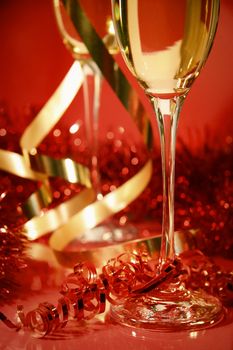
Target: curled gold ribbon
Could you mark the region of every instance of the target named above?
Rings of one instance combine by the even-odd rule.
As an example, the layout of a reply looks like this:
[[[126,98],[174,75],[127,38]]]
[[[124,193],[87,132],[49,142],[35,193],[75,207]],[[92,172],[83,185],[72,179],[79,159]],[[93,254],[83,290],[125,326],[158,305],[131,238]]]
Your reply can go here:
[[[60,227],[68,222],[69,223],[71,219],[78,211],[82,211],[84,207],[85,207],[93,202],[95,198],[95,193],[93,189],[85,189],[77,195],[63,203],[60,204],[53,209],[44,212],[42,216],[37,216],[28,221],[24,225],[24,230],[30,240],[34,240],[39,238],[46,234],[46,233],[53,232],[51,237],[53,237],[58,229]],[[62,230],[63,237],[61,237],[61,240],[66,240],[66,236],[67,234],[66,230]]]
[[[53,249],[57,251],[61,251],[65,249],[67,245],[88,229],[92,229],[110,216],[122,210],[131,202],[138,197],[142,190],[145,188],[149,181],[152,170],[152,164],[150,159],[145,165],[135,176],[112,192],[104,196],[102,200],[97,201],[81,210],[75,215],[62,227],[56,231],[54,233],[50,238],[50,243]]]
[[[30,163],[33,168],[42,172],[42,171],[49,176],[53,177],[57,176],[62,178],[66,180],[70,183],[78,183],[86,187],[90,188],[91,186],[90,176],[90,172],[88,168],[79,163],[74,162],[72,159],[68,158],[60,159],[56,159],[43,155],[38,155],[37,157],[29,155]]]
[[[32,170],[28,164],[26,163],[25,158],[21,155],[17,153],[1,149],[0,152],[0,169],[4,171],[8,172],[12,174],[26,179],[31,180],[38,181],[47,179],[47,175],[43,173],[37,172]]]
[[[35,215],[40,214],[42,208],[50,204],[52,200],[52,195],[49,187],[47,181],[47,174],[39,172],[32,170],[23,156],[17,153],[5,150],[0,150],[0,169],[4,171],[9,172],[14,175],[30,180],[36,181],[40,181],[41,183],[38,190],[32,194],[22,206],[23,211],[26,215],[29,218]]]
[[[83,73],[80,63],[74,62],[63,80],[52,96],[25,130],[20,140],[20,144],[24,155],[24,160],[36,171],[43,174],[47,177],[59,176],[71,183],[78,183],[89,188],[91,187],[90,174],[89,169],[81,164],[75,162],[69,158],[63,159],[56,159],[44,155],[38,154],[36,148],[48,134],[60,119],[70,105],[77,94],[83,82]],[[48,218],[53,216],[45,214],[42,220],[41,210],[49,205],[52,201],[52,196],[45,178],[42,178],[43,183],[38,192],[32,194],[23,205],[23,210],[27,217],[39,216],[33,222],[28,222],[25,228],[34,226],[33,230],[35,238],[39,238],[42,232],[44,233],[54,230],[54,224],[53,220],[49,221]],[[67,204],[66,217],[70,218],[70,204]],[[63,216],[59,216],[60,220],[57,220],[57,224],[55,228],[59,227],[60,223],[63,222]],[[56,212],[60,213],[60,207],[58,207]],[[35,233],[36,227],[38,234]],[[29,232],[29,238],[32,236]],[[42,224],[46,221],[46,225]],[[41,227],[44,227],[43,231]]]

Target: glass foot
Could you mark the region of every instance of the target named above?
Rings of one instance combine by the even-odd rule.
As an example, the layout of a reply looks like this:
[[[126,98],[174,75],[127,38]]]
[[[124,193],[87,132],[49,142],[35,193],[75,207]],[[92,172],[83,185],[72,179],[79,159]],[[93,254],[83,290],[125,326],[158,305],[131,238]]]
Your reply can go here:
[[[158,331],[177,331],[181,330],[207,328],[222,320],[223,316],[223,308],[221,302],[216,298],[201,291],[188,291],[183,287],[173,291],[172,289],[161,292],[154,291],[147,294],[134,296],[124,301],[124,303],[119,305],[113,305],[111,308],[111,316],[116,322],[133,327],[143,328]]]
[[[79,242],[82,244],[86,244],[86,243],[90,244],[99,245],[105,245],[119,243],[127,241],[129,241],[136,238],[138,233],[138,230],[134,226],[129,224],[122,226],[118,225],[113,222],[108,222],[99,225],[83,233],[83,235],[79,238]]]

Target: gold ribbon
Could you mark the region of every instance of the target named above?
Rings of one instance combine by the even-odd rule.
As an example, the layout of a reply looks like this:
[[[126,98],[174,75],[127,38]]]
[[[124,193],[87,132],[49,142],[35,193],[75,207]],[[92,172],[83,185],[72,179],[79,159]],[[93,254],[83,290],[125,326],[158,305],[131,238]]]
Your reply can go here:
[[[24,157],[21,155],[17,153],[5,150],[0,150],[0,169],[4,171],[9,172],[14,175],[27,179],[36,181],[45,180],[47,177],[47,175],[42,173],[33,171],[30,167],[26,162]]]
[[[34,240],[46,234],[51,233],[49,242],[59,259],[68,262],[70,253],[65,251],[67,246],[81,234],[99,224],[107,218],[127,207],[146,187],[151,177],[152,171],[152,162],[150,158],[138,173],[114,191],[108,194],[100,201],[95,201],[97,195],[91,185],[89,169],[82,165],[77,163],[70,159],[56,159],[43,155],[38,154],[37,147],[49,133],[70,105],[78,92],[83,82],[83,75],[80,63],[76,60],[55,92],[34,119],[25,130],[20,140],[23,156],[8,151],[0,150],[0,168],[15,175],[32,180],[41,182],[40,190],[30,196],[23,207],[29,219],[23,227],[29,240]],[[149,120],[144,113],[144,109],[138,99],[135,106],[135,94],[118,66],[94,30],[78,2],[74,0],[71,4],[71,18],[73,22],[94,60],[126,109],[130,112],[134,110],[132,117],[144,136],[147,147],[151,148],[151,128]],[[52,209],[46,209],[52,198],[50,191],[49,176],[60,176],[69,182],[78,183],[86,187],[79,194]],[[94,260],[103,259],[103,249],[99,253],[89,250],[90,256]],[[113,246],[118,251],[126,246],[135,247],[135,241]],[[80,258],[83,252],[72,252],[72,262]],[[88,28],[88,36],[82,31]],[[107,248],[103,248],[105,252],[114,250]],[[153,246],[148,239],[147,244]],[[82,17],[81,22],[78,16],[78,14]]]
[[[50,243],[54,250],[63,251],[67,245],[75,239],[86,230],[92,229],[110,216],[122,210],[131,202],[139,196],[143,188],[145,188],[149,181],[152,170],[152,165],[150,160],[145,165],[135,176],[115,190],[104,196],[103,199],[96,202],[86,207],[74,216],[61,228],[54,232],[50,239]],[[65,231],[67,235],[63,235]]]

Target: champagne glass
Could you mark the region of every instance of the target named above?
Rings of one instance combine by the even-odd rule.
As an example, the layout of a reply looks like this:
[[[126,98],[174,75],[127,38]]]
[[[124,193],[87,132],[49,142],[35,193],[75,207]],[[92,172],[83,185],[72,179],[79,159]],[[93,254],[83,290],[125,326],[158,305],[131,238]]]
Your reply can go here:
[[[96,193],[96,200],[101,200],[103,197],[101,190],[101,178],[99,169],[98,150],[99,113],[103,78],[102,74],[97,65],[93,60],[86,47],[79,35],[70,18],[70,14],[73,10],[72,6],[76,0],[53,0],[53,6],[57,25],[65,45],[72,54],[75,60],[79,61],[82,67],[84,79],[83,90],[84,96],[85,122],[87,130],[87,139],[90,146],[91,156],[90,160],[92,185]],[[79,4],[87,14],[92,22],[96,25],[104,42],[107,47],[110,54],[116,54],[119,50],[118,46],[115,39],[114,30],[111,13],[111,2],[108,0],[102,0],[101,2],[90,0],[79,0]],[[130,225],[121,226],[110,219],[106,219],[105,221],[92,229],[85,231],[79,239],[82,243],[112,243],[124,241],[133,238],[137,233],[136,228]],[[89,84],[93,77],[93,89]],[[85,26],[85,21],[80,24]]]
[[[159,277],[166,264],[173,263],[175,258],[174,243],[174,185],[176,130],[181,107],[193,83],[198,76],[207,58],[213,43],[218,21],[219,9],[219,0],[112,0],[112,11],[117,40],[126,64],[141,86],[153,107],[157,121],[160,136],[163,185],[163,210],[161,248],[157,274]],[[157,330],[170,330],[196,328],[210,325],[222,318],[222,306],[219,300],[202,292],[191,291],[186,289],[180,278],[175,278],[172,282],[164,283],[150,291],[136,294],[120,304],[112,307],[111,312],[113,318],[120,323]]]

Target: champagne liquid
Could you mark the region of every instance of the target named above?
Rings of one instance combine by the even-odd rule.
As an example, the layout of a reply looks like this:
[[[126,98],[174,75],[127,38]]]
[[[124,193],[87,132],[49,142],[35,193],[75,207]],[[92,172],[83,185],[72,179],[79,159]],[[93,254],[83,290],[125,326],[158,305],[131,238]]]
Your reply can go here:
[[[200,70],[205,62],[211,49],[217,26],[219,10],[219,0],[181,0],[177,1],[169,0],[113,0],[113,11],[118,40],[124,58],[129,68],[144,88],[146,93],[153,96],[166,97],[173,95],[185,94],[190,88],[193,82],[199,74]]]
[[[118,52],[118,47],[116,43],[113,24],[111,14],[111,2],[108,0],[94,1],[96,0],[79,0],[80,5],[90,21],[92,25],[98,34],[103,40],[110,53],[113,54]],[[74,58],[83,60],[84,59],[89,59],[90,57],[89,53],[85,45],[79,35],[70,18],[70,14],[74,0],[68,0],[64,1],[60,0],[54,0],[54,6],[57,23],[64,42],[67,47],[71,52]],[[85,26],[85,22],[80,16],[80,21],[81,25]]]

